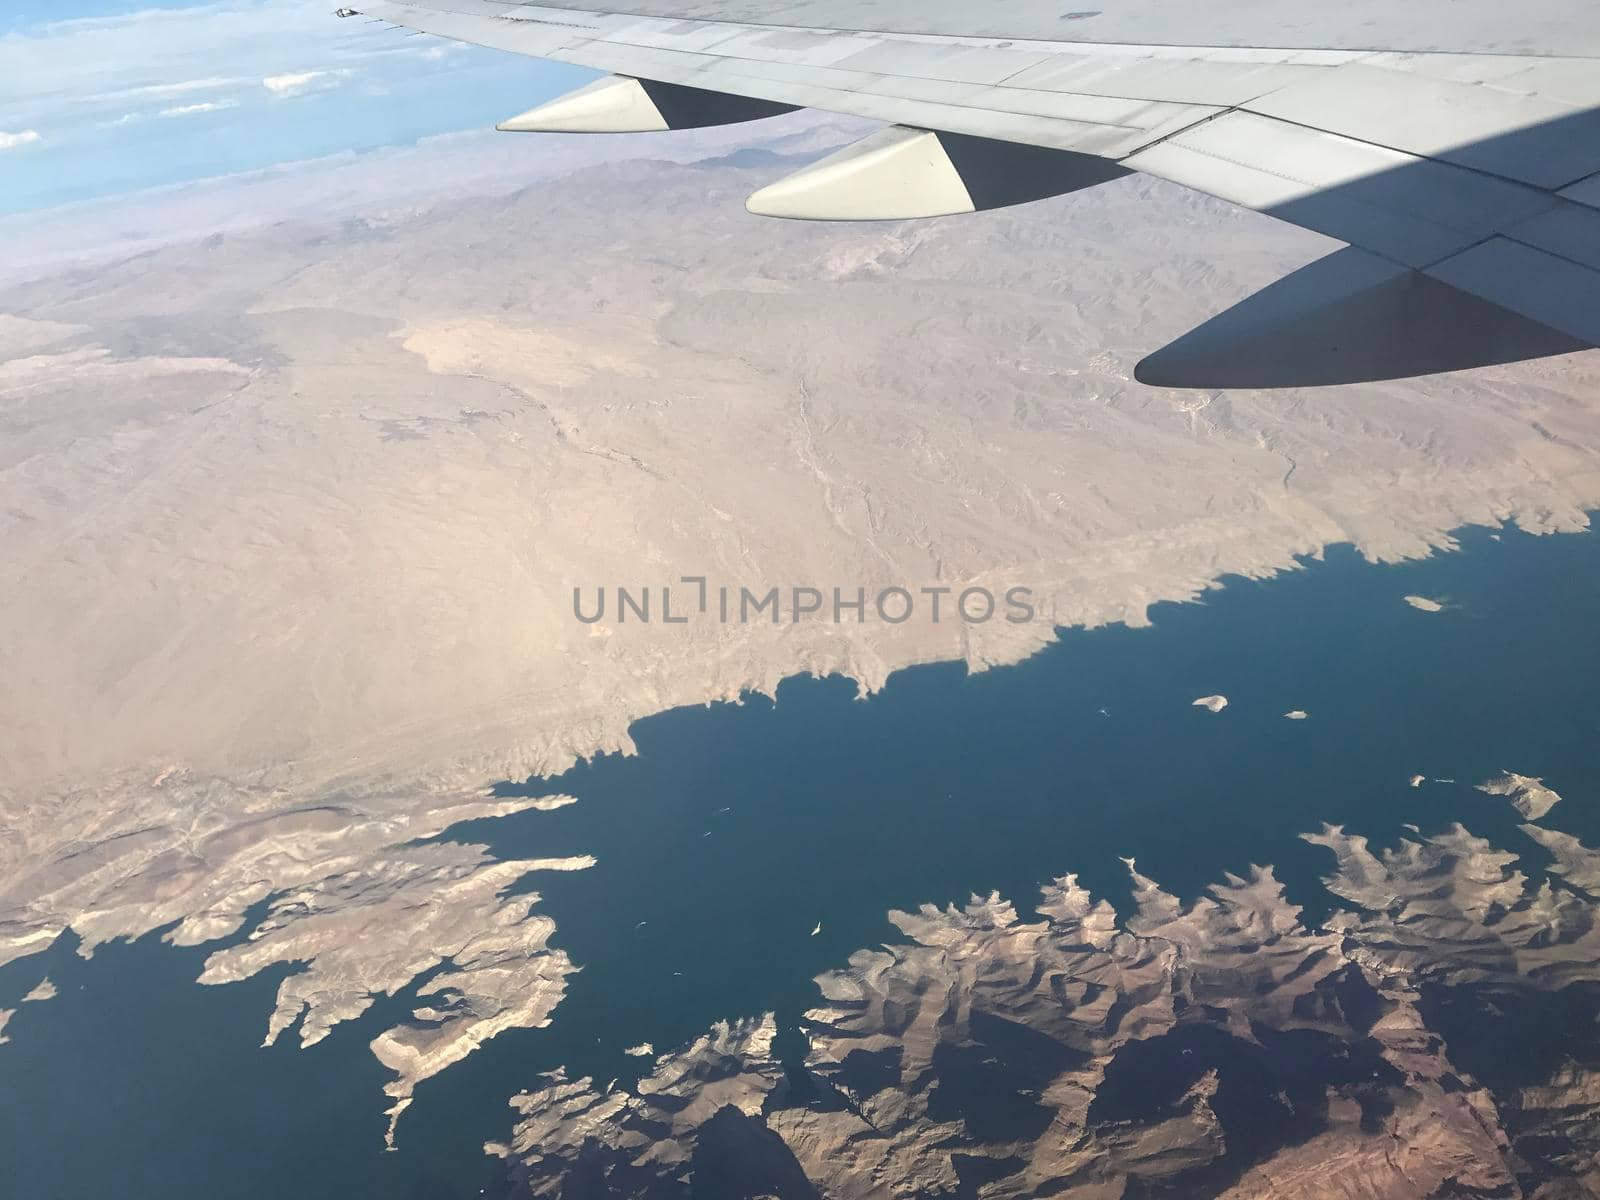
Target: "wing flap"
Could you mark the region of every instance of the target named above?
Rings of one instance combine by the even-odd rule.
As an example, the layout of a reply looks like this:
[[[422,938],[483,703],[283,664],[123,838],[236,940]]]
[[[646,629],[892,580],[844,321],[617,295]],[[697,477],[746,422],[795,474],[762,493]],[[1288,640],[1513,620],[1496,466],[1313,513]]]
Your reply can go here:
[[[946,80],[959,83],[997,85],[1027,70],[1049,61],[1052,56],[1045,52],[942,45],[923,42],[901,42],[861,39],[868,43],[837,63],[851,70],[877,74]]]
[[[1047,56],[1046,61],[1006,79],[1007,86],[1124,97],[1152,101],[1232,107],[1291,84],[1323,69],[1279,63],[1245,63],[1198,58],[1092,55],[1069,52]]]
[[[1549,211],[1510,228],[1506,234],[1509,238],[1594,270],[1600,270],[1600,212],[1581,205],[1563,202]]]
[[[1506,227],[1548,210],[1557,202],[1544,192],[1391,149],[1237,110],[1187,130],[1125,160],[1126,165],[1269,214],[1363,248],[1408,267],[1419,268],[1452,255]]]
[[[1600,271],[1505,237],[1494,237],[1429,268],[1424,274],[1455,288],[1591,344],[1600,344]]]
[[[1600,210],[1600,173],[1578,182],[1562,190],[1559,194],[1565,199]]]
[[[1541,97],[1579,107],[1600,104],[1600,73],[1596,73],[1594,59],[1585,57],[1569,58],[1511,54],[1375,53],[1360,60],[1367,66],[1385,68],[1421,77],[1466,84],[1486,84],[1495,89]]]
[[[1545,188],[1556,190],[1600,169],[1600,111],[1587,111],[1543,95],[1446,80],[1356,63],[1298,81],[1245,104],[1248,111]]]

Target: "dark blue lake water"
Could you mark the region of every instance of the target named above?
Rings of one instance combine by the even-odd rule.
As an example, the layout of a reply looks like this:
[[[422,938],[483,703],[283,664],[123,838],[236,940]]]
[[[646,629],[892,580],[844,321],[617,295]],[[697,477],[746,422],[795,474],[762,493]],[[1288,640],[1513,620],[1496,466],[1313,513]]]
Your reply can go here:
[[[397,996],[304,1053],[292,1037],[258,1048],[279,974],[214,989],[192,984],[205,951],[175,950],[150,939],[104,948],[86,964],[66,944],[0,972],[0,1006],[10,1006],[48,970],[62,995],[18,1012],[0,1060],[0,1194],[42,1197],[470,1197],[497,1184],[479,1145],[508,1131],[507,1097],[556,1064],[603,1080],[641,1070],[622,1049],[645,1040],[666,1050],[722,1018],[774,1010],[787,1029],[816,997],[812,977],[860,948],[896,938],[885,911],[997,890],[1025,909],[1043,880],[1069,871],[1120,906],[1128,899],[1124,855],[1171,891],[1190,897],[1225,872],[1270,862],[1313,920],[1331,903],[1317,881],[1331,860],[1296,836],[1330,821],[1388,842],[1408,823],[1430,830],[1456,820],[1542,865],[1507,803],[1470,787],[1503,769],[1541,776],[1567,798],[1545,823],[1600,842],[1600,537],[1467,531],[1461,552],[1394,567],[1365,564],[1346,548],[1270,582],[1234,580],[1199,604],[1158,606],[1152,628],[1073,631],[1029,662],[971,677],[952,664],[904,670],[865,702],[841,679],[789,679],[776,698],[669,712],[636,724],[637,758],[608,757],[501,792],[576,795],[573,807],[456,827],[448,837],[489,843],[501,856],[595,854],[595,869],[529,879],[560,929],[554,940],[583,965],[549,1029],[508,1033],[422,1088],[399,1128],[400,1151],[382,1154],[383,1073],[365,1045],[406,1003]],[[1445,601],[1445,612],[1421,613],[1402,601],[1411,592]],[[1190,703],[1215,692],[1231,701],[1218,715]],[[1412,774],[1458,781],[1410,787]],[[779,1044],[792,1056],[803,1050],[792,1032]]]

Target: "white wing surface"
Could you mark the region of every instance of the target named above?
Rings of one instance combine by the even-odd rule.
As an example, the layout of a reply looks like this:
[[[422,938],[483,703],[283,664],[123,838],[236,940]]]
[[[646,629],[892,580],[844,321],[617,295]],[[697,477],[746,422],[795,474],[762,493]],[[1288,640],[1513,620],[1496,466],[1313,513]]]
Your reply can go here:
[[[507,122],[514,129],[658,129],[741,120],[801,106],[865,117],[892,127],[755,195],[752,212],[816,218],[909,217],[968,211],[1088,187],[1129,169],[1145,172],[1317,231],[1355,246],[1361,261],[1340,286],[1407,288],[1412,308],[1434,296],[1418,279],[1477,298],[1562,335],[1537,352],[1600,344],[1600,5],[1578,0],[1305,3],[1298,0],[1078,0],[1106,8],[1063,13],[1064,4],[889,0],[630,0],[622,12],[572,2],[536,5],[499,0],[369,0],[361,14],[442,37],[598,69],[618,78]]]

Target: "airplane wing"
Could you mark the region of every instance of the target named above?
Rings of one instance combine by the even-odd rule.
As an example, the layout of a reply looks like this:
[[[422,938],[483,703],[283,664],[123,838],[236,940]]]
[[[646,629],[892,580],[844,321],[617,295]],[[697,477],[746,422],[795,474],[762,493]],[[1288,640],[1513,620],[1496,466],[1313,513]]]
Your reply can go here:
[[[1403,374],[1600,345],[1600,6],[1589,0],[1429,0],[1402,6],[1387,0],[1075,0],[1105,8],[1072,12],[1040,0],[976,3],[959,0],[612,0],[608,9],[575,0],[355,0],[364,15],[441,37],[594,68],[611,77],[501,124],[507,130],[629,131],[727,123],[803,106],[884,121],[886,129],[751,196],[753,213],[817,219],[901,218],[967,212],[1089,187],[1129,171],[1144,172],[1331,236],[1355,248],[1257,307],[1306,335],[1321,323],[1356,320],[1355,336],[1387,339]],[[1405,326],[1419,309],[1450,311],[1445,346],[1414,337]],[[1224,313],[1224,333],[1250,322]],[[1470,310],[1451,305],[1464,294],[1480,303]]]

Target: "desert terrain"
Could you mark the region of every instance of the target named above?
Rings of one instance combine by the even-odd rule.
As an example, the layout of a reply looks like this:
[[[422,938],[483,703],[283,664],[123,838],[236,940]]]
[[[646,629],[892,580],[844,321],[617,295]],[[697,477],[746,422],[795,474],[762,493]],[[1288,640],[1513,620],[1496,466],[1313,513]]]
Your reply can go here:
[[[393,1101],[506,1026],[549,1020],[569,969],[534,898],[506,899],[504,887],[533,871],[584,868],[582,860],[498,862],[474,845],[415,845],[464,820],[548,804],[490,796],[490,786],[629,746],[629,723],[661,709],[765,691],[795,672],[844,673],[868,691],[910,663],[960,659],[979,670],[1027,657],[1064,627],[1142,621],[1151,603],[1200,597],[1226,575],[1265,576],[1342,541],[1381,561],[1450,549],[1453,528],[1511,520],[1532,531],[1580,530],[1600,498],[1600,355],[1576,355],[1425,379],[1299,391],[1164,391],[1133,380],[1139,358],[1280,276],[1337,248],[1318,237],[1139,176],[1030,207],[932,223],[824,226],[762,221],[743,212],[743,196],[856,132],[802,116],[762,128],[659,143],[630,139],[587,159],[556,141],[468,142],[319,166],[304,179],[219,185],[150,207],[193,217],[161,232],[124,220],[98,242],[67,217],[6,228],[35,249],[0,292],[0,962],[27,956],[69,928],[93,947],[162,928],[185,945],[250,934],[211,956],[205,982],[299,962],[265,1027],[311,1041],[426,970],[451,962],[449,994],[372,1043],[394,1074]],[[737,589],[1029,588],[1039,611],[1028,623],[912,620],[581,621],[574,590],[681,587],[686,576]],[[1413,1101],[1491,1190],[1509,1168],[1488,1154],[1473,1095],[1443,1095],[1443,1067],[1418,1059]],[[976,922],[1001,942],[1043,936],[982,905],[971,914],[910,919],[914,941],[947,921]],[[1217,903],[1289,922],[1267,877],[1229,883]],[[1205,1144],[1208,1101],[1201,1084],[1173,1118],[1173,1145]],[[1093,915],[1065,883],[1058,904],[1077,922]],[[716,1034],[760,1053],[760,1025]],[[1491,851],[1463,843],[1438,850],[1472,864]],[[1148,1149],[1084,1146],[1081,1154],[1145,1155]],[[1325,843],[1346,859],[1358,851],[1331,831]],[[1365,934],[1338,933],[1352,962]]]

